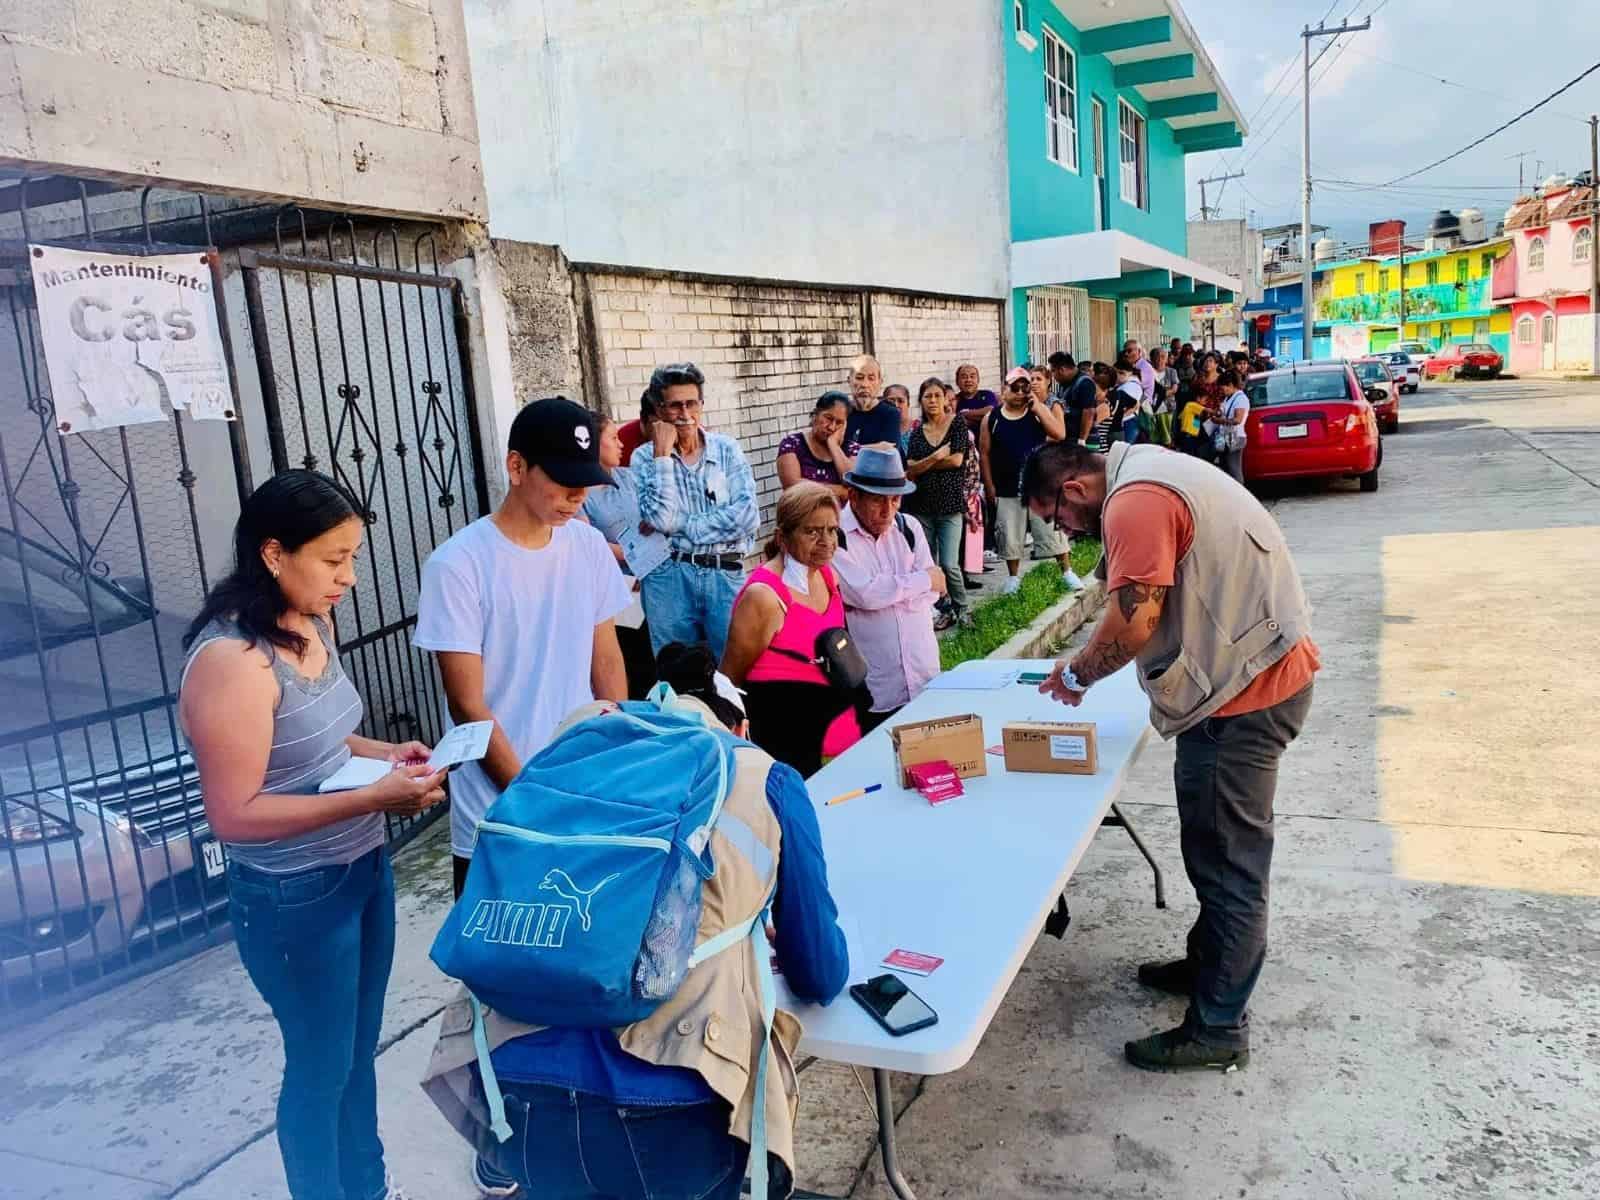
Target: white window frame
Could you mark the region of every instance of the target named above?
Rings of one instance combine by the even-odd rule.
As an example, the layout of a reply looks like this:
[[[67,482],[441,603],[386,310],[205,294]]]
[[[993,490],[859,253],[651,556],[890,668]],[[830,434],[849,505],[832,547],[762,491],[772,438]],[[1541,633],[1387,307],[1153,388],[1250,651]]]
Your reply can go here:
[[[1573,236],[1572,259],[1573,265],[1589,263],[1593,253],[1593,231],[1591,227],[1586,225],[1575,229]]]
[[[1546,253],[1546,242],[1544,238],[1536,235],[1529,240],[1527,255],[1528,271],[1533,272],[1540,272],[1544,270]]]
[[[1028,33],[1028,27],[1025,0],[1013,0],[1014,33],[1023,34]]]
[[[1076,56],[1068,45],[1049,28],[1043,30],[1044,59],[1044,78],[1046,93],[1046,158],[1074,174],[1079,170],[1079,136],[1077,112],[1078,96],[1077,86],[1078,76]],[[1062,79],[1057,72],[1058,66],[1066,66],[1070,79]],[[1066,106],[1063,112],[1063,94]]]
[[[1362,295],[1366,294],[1366,276],[1365,272],[1359,271],[1354,273],[1354,290],[1356,295]]]
[[[1525,314],[1516,321],[1516,340],[1519,345],[1530,346],[1536,343],[1536,323],[1534,318],[1530,315]]]
[[[1123,202],[1143,210],[1148,208],[1148,126],[1146,118],[1119,96],[1119,135],[1118,139],[1119,195]],[[1129,162],[1127,145],[1130,141],[1134,143],[1134,158]],[[1130,166],[1132,170],[1132,195],[1130,195]]]

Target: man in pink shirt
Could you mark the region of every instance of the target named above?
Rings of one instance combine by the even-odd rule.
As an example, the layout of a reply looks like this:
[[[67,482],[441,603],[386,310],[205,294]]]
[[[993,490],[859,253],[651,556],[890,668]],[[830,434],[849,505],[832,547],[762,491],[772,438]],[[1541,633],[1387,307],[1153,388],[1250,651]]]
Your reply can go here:
[[[920,692],[940,670],[938,643],[933,627],[933,605],[946,588],[944,574],[934,561],[919,522],[908,520],[899,512],[902,497],[916,489],[906,477],[897,449],[885,444],[861,447],[853,470],[843,476],[850,498],[840,520],[840,544],[832,563],[846,607],[846,624],[868,664],[868,686],[873,698],[872,725],[880,724]]]

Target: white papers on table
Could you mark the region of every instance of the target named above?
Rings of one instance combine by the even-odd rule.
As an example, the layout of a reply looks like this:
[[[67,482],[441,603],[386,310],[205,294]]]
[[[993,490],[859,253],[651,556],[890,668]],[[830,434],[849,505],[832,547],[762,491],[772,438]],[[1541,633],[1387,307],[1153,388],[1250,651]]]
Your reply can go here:
[[[457,725],[441,739],[432,752],[427,764],[436,771],[446,769],[463,762],[479,760],[486,754],[494,722],[487,720]],[[396,765],[388,760],[353,755],[342,767],[318,786],[319,794],[369,786],[384,778]]]
[[[970,660],[938,676],[927,685],[927,690],[995,690],[1015,684],[1021,673],[1021,667],[1005,660]]]

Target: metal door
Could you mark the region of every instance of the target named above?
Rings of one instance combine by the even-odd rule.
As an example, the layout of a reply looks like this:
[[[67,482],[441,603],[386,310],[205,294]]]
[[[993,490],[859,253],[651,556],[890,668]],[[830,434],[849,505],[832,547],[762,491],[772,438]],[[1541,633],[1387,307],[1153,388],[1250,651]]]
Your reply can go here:
[[[489,508],[471,382],[462,357],[459,280],[440,271],[434,232],[403,240],[394,228],[364,234],[346,220],[317,235],[308,234],[303,214],[285,214],[272,252],[241,250],[240,257],[274,471],[299,466],[328,473],[347,486],[369,513],[362,582],[335,613],[340,657],[366,703],[362,734],[385,740],[419,739],[430,744],[443,734],[444,696],[433,657],[412,647],[422,564],[434,548]],[[391,845],[404,842],[439,812],[419,818],[389,818]]]
[[[1555,368],[1556,317],[1552,314],[1548,313],[1542,317],[1540,326],[1541,346],[1541,366],[1543,370],[1550,371]]]
[[[1117,356],[1116,337],[1116,301],[1096,299],[1089,300],[1090,314],[1090,348],[1095,361],[1113,362]]]

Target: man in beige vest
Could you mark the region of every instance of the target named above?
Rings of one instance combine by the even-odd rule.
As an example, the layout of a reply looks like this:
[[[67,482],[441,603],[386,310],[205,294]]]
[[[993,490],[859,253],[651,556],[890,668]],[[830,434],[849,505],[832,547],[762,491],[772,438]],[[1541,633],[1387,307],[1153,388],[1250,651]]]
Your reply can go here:
[[[1245,1066],[1250,1055],[1247,1004],[1265,958],[1274,801],[1279,759],[1306,721],[1320,655],[1310,636],[1311,611],[1287,546],[1274,520],[1241,484],[1199,459],[1144,445],[1116,444],[1106,456],[1064,441],[1042,447],[1026,464],[1022,486],[1033,512],[1070,533],[1102,537],[1105,551],[1099,571],[1111,598],[1089,643],[1069,661],[1062,660],[1039,690],[1073,706],[1093,684],[1133,662],[1150,703],[1150,722],[1163,737],[1177,740],[1175,779],[1184,862],[1201,907],[1181,960],[1141,965],[1139,981],[1190,1001],[1182,1026],[1125,1044],[1128,1061],[1151,1071]]]
[[[514,1180],[531,1200],[587,1200],[636,1195],[695,1195],[711,1200],[735,1200],[741,1192],[756,1106],[764,1108],[770,1182],[766,1199],[789,1195],[794,1173],[793,1129],[799,1095],[793,1056],[802,1032],[793,1015],[778,1009],[773,1023],[764,1095],[756,1095],[764,1024],[755,953],[776,953],[790,989],[797,998],[826,1005],[844,988],[849,956],[828,886],[815,810],[799,775],[754,746],[740,745],[732,785],[709,844],[717,871],[704,885],[697,945],[749,920],[772,895],[773,946],[747,938],[689,969],[678,989],[646,1019],[618,1030],[536,1028],[485,1009],[484,1038],[504,1100],[509,1136],[502,1142],[492,1131],[491,1107],[479,1073],[471,1006],[463,990],[443,1013],[439,1036],[422,1086],[447,1119],[488,1161],[495,1171]],[[661,678],[676,690],[679,704],[743,736],[745,721],[731,683],[717,674],[706,646],[665,645],[658,660]],[[616,706],[597,703],[578,708],[562,727],[604,715]]]

